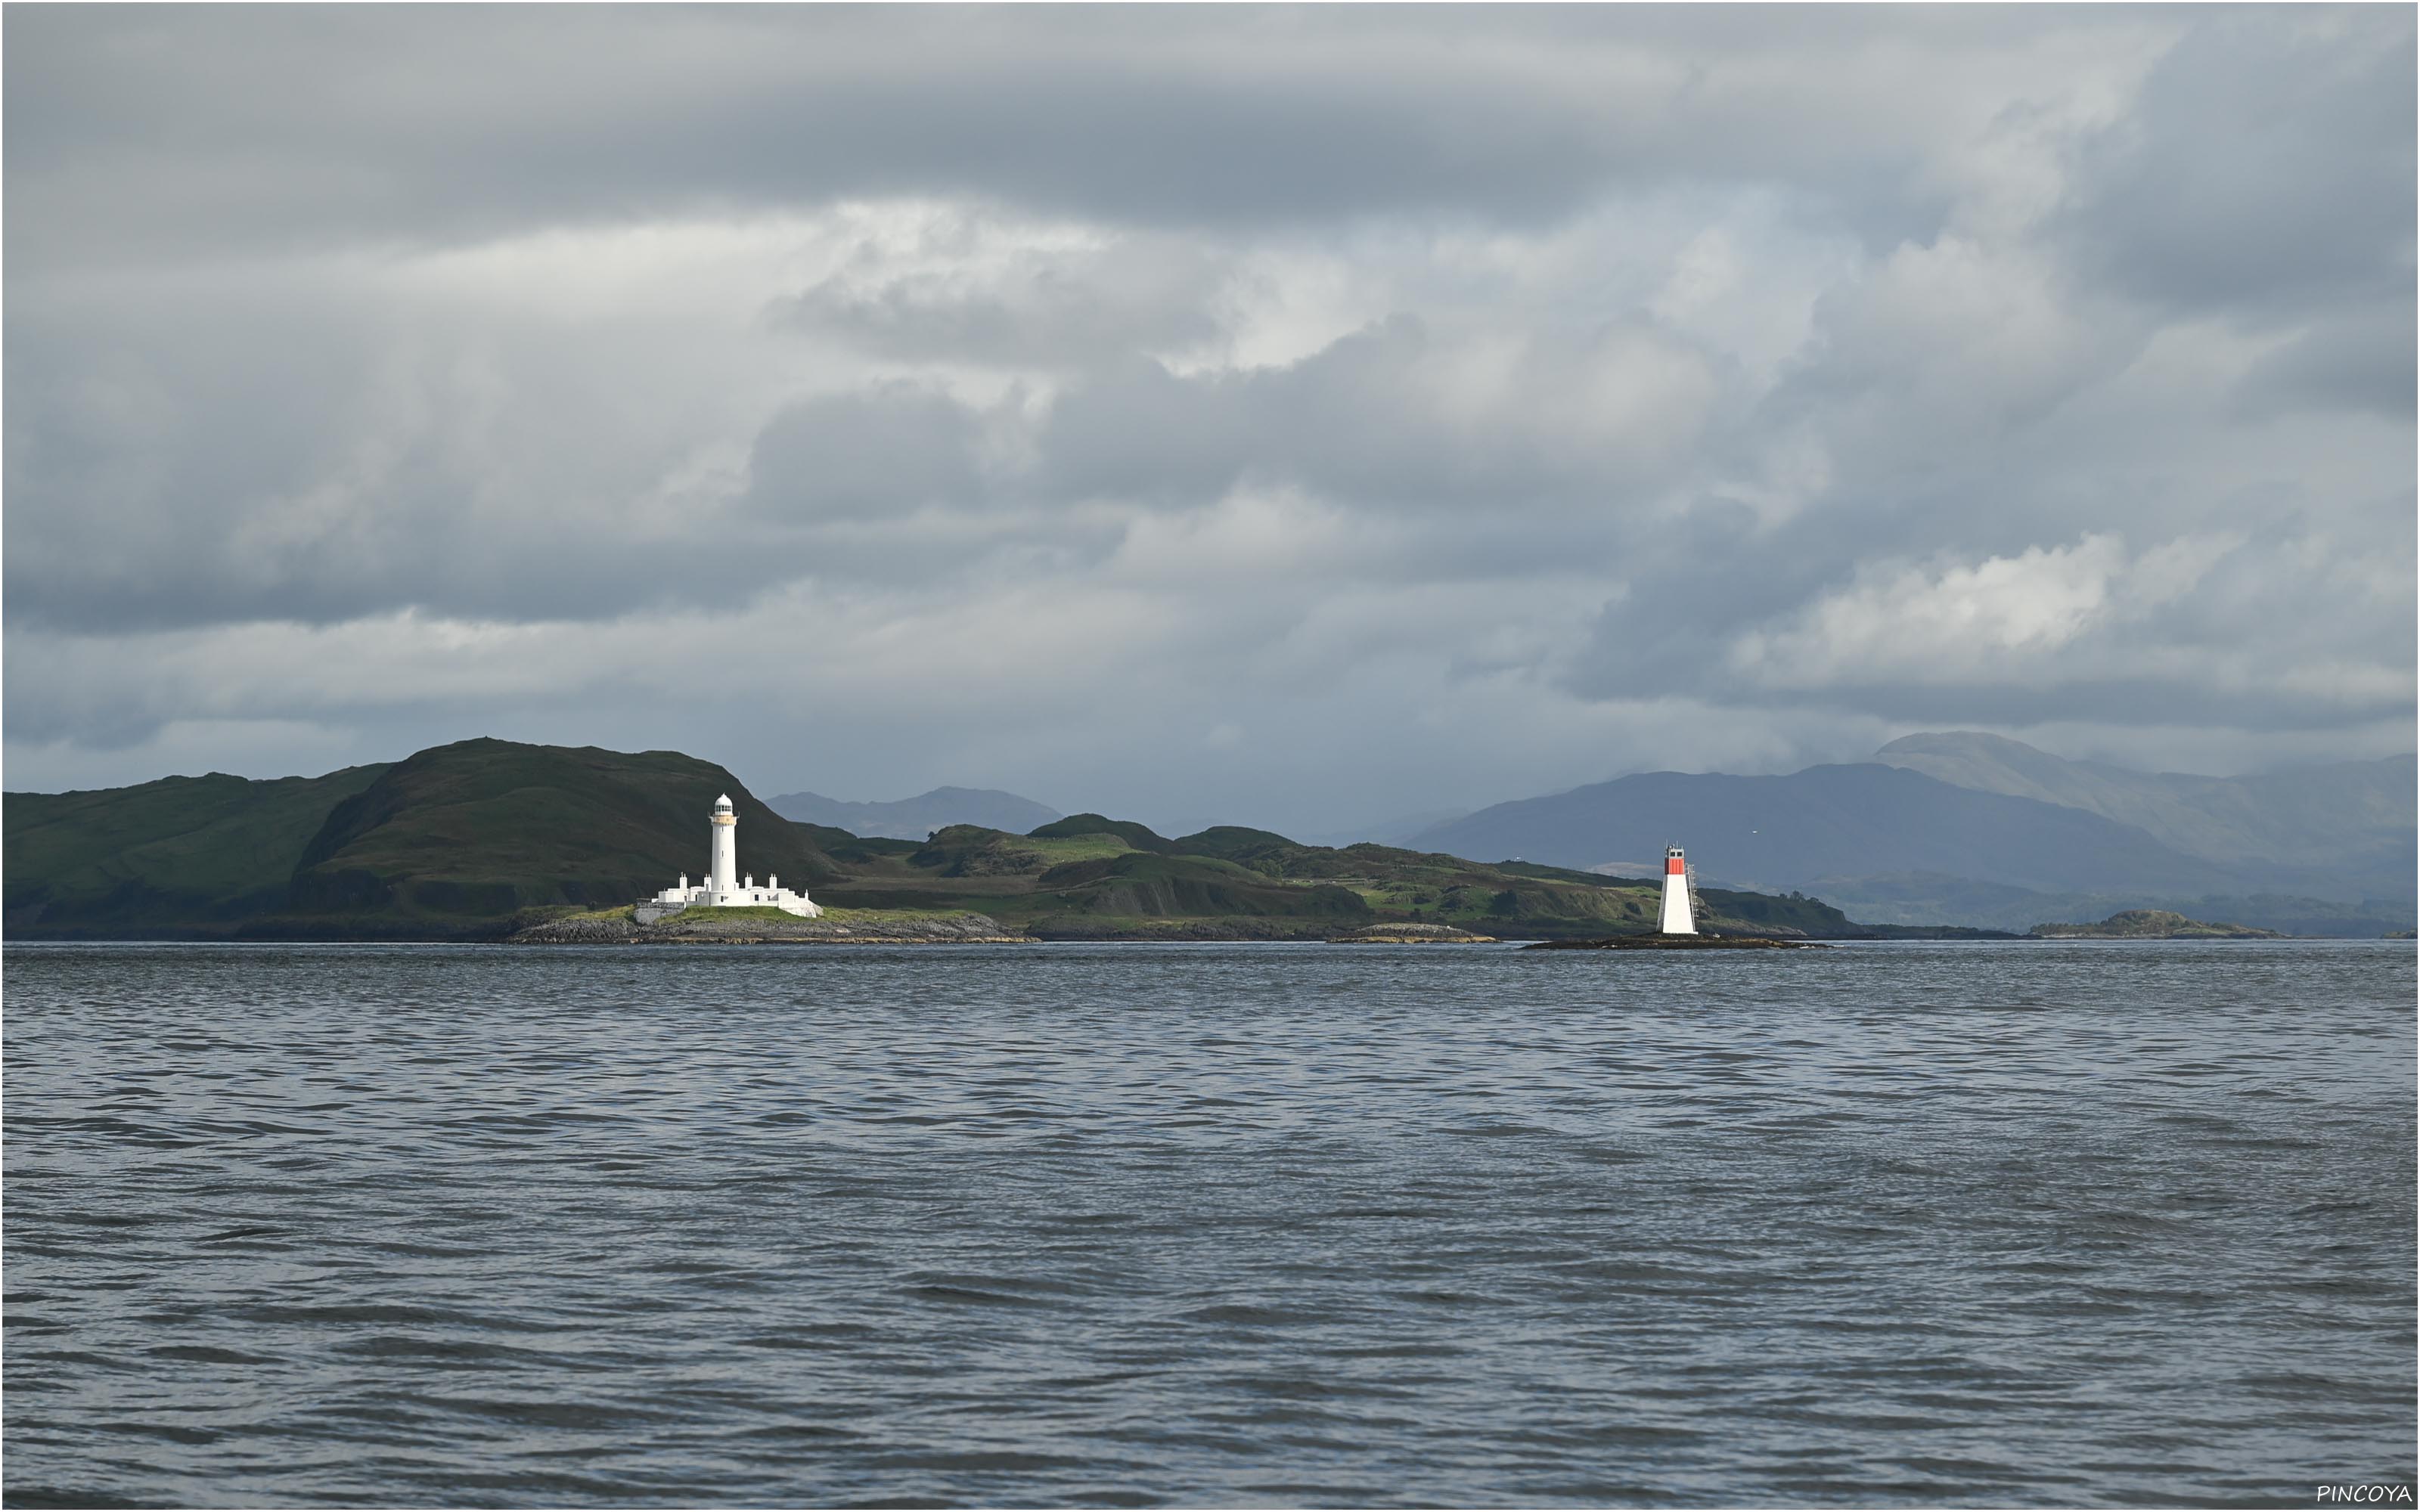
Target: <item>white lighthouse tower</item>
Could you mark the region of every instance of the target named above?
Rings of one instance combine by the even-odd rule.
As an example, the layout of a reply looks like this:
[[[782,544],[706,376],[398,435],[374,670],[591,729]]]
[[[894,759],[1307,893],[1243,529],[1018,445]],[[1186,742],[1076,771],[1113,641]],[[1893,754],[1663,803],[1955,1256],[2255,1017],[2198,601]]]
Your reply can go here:
[[[1659,918],[1659,933],[1666,934],[1695,934],[1687,863],[1682,846],[1668,846]]]
[[[736,831],[737,822],[731,798],[726,793],[718,798],[710,817],[710,866],[707,887],[711,902],[721,903],[723,898],[739,890],[736,854]]]
[[[709,818],[709,870],[701,886],[692,888],[685,873],[675,886],[637,903],[633,918],[641,924],[650,924],[690,908],[738,907],[772,907],[801,918],[818,918],[824,911],[804,892],[780,887],[777,875],[769,873],[760,887],[752,875],[743,877],[737,872],[736,834],[737,822],[732,798],[726,794],[717,799]]]

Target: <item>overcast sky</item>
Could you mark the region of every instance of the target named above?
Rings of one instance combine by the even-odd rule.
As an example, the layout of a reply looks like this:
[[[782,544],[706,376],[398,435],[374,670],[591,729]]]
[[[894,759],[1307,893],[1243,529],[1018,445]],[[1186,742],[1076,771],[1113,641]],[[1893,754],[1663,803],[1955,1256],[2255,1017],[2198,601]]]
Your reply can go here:
[[[991,786],[1179,829],[1233,821],[1314,833],[1557,790],[1637,769],[1787,771],[1925,729],[1992,728],[2070,755],[2204,772],[2411,749],[2414,714],[2414,11],[2411,8],[1133,9],[13,7],[6,23],[5,781],[13,790],[115,785],[175,773],[309,774],[471,735],[686,751],[723,763],[757,792],[892,799],[941,783]]]

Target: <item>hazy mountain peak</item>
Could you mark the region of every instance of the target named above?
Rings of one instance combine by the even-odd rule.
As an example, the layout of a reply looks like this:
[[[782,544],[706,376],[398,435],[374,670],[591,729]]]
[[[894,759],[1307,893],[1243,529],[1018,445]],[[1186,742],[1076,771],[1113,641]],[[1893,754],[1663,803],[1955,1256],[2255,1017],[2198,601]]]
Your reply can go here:
[[[1900,764],[1893,757],[1950,756],[1991,759],[2014,762],[2036,761],[2056,763],[2062,759],[2020,741],[1984,732],[1952,731],[1918,733],[1900,737],[1880,748],[1874,758],[1888,764]]]
[[[2300,767],[2288,773],[2234,778],[2143,772],[2102,763],[2069,761],[2011,739],[1977,732],[1946,732],[1907,735],[1880,748],[1875,760],[1975,791],[2024,797],[2086,810],[2141,829],[2182,853],[2223,862],[2274,861],[2317,865],[2370,862],[2412,852],[2414,817],[2410,757]]]
[[[1921,732],[1899,737],[1881,748],[1878,756],[1899,751],[1933,751],[1975,748],[2007,750],[2039,755],[2047,754],[2021,741],[1985,732],[1966,731]]]
[[[1060,812],[1035,801],[1000,790],[942,786],[909,798],[889,802],[852,802],[804,791],[773,797],[768,806],[787,819],[845,829],[857,836],[923,840],[938,829],[967,824],[1011,833],[1024,833],[1063,817]]]

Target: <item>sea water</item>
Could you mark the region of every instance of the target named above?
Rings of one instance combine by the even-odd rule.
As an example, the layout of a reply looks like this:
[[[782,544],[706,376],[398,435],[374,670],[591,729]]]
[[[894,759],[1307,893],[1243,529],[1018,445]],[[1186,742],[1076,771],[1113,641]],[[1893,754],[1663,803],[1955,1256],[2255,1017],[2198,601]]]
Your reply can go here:
[[[6,1491],[11,1504],[2311,1504],[2319,1486],[2412,1482],[2414,1469],[2414,955],[2410,944],[2070,942],[1657,955],[1425,947],[611,948],[13,946],[6,956]]]

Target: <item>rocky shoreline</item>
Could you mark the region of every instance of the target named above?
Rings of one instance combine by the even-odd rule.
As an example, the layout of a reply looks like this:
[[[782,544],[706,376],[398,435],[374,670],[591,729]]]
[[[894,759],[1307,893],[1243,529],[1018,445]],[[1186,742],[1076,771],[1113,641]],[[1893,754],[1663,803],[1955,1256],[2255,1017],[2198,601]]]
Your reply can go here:
[[[1597,950],[1807,949],[1826,948],[1814,941],[1755,936],[1683,935],[1646,934],[1589,939],[1548,940],[1528,945],[1526,949]]]
[[[544,922],[513,933],[504,943],[538,945],[776,944],[874,945],[1032,944],[1030,937],[1012,933],[990,917],[974,913],[913,916],[875,920],[861,918],[786,918],[773,921],[760,918],[717,918],[707,910],[690,910],[652,925],[639,925],[628,918],[582,917]]]

